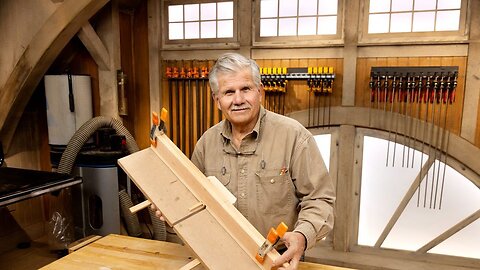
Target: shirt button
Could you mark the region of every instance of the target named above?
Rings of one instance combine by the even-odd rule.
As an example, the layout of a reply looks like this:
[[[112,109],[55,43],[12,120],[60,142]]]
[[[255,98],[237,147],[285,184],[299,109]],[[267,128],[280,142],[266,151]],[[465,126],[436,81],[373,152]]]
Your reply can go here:
[[[241,193],[240,196],[243,198],[245,198],[246,193],[245,195],[245,193]]]
[[[271,184],[274,184],[275,182],[274,178],[273,180],[272,178],[270,181]]]
[[[241,174],[244,174],[245,173],[245,169],[242,169],[241,172]]]

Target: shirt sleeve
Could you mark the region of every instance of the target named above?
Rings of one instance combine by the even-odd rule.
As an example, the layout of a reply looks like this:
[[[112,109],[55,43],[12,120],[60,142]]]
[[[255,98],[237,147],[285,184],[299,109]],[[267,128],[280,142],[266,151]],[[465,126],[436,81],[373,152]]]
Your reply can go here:
[[[294,151],[291,167],[292,171],[292,179],[295,183],[297,195],[299,199],[299,213],[297,222],[296,222],[294,231],[302,233],[307,240],[306,249],[312,248],[317,242],[328,234],[333,227],[334,220],[333,207],[335,200],[335,193],[332,181],[329,175],[317,145],[312,135],[308,134],[301,138]]]
[[[204,154],[205,156],[204,147],[204,140],[202,136],[198,141],[194,148],[191,158],[192,163],[203,173],[205,173]]]

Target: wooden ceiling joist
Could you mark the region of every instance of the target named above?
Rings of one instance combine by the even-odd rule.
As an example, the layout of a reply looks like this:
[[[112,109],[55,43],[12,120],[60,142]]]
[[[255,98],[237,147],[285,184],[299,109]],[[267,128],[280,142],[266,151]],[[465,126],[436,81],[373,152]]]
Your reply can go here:
[[[110,57],[108,51],[97,34],[89,22],[88,24],[84,25],[77,35],[84,45],[89,52],[93,59],[101,70],[110,70]]]
[[[177,147],[166,135],[158,135],[157,140],[157,146],[145,149],[118,160],[120,165],[148,199],[156,205],[162,212],[167,221],[207,269],[270,269],[272,262],[279,254],[274,250],[268,253],[263,265],[256,261],[255,256],[259,247],[266,240],[232,204],[227,202],[224,196],[219,196],[219,191]]]
[[[7,154],[14,133],[25,107],[38,84],[47,70],[61,51],[69,41],[88,21],[97,12],[109,1],[107,0],[69,0],[63,2],[51,16],[46,21],[30,42],[9,76],[4,87],[0,93],[0,104],[2,104],[0,111],[0,139],[3,143]]]

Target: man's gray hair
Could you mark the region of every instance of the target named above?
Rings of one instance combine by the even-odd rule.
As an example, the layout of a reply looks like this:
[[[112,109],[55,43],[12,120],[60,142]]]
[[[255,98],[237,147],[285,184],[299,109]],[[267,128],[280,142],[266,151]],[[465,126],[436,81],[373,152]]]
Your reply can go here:
[[[259,68],[255,61],[247,58],[237,53],[225,53],[218,58],[215,64],[209,73],[209,82],[213,95],[217,95],[219,90],[218,81],[218,74],[231,74],[239,72],[245,69],[250,69],[253,81],[256,87],[260,87],[261,83],[261,78]]]

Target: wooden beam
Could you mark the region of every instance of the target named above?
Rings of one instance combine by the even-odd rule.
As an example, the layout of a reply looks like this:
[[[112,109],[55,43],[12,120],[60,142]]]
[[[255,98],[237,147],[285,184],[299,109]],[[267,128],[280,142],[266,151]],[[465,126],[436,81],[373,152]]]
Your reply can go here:
[[[425,253],[442,242],[461,230],[475,221],[480,218],[480,210],[477,210],[476,212],[469,216],[452,227],[431,241],[416,251],[416,253]]]
[[[35,35],[30,42],[9,76],[4,87],[0,93],[0,104],[2,104],[0,111],[0,139],[4,145],[7,154],[14,134],[19,121],[25,107],[39,82],[54,60],[69,41],[90,18],[109,1],[107,0],[68,0],[63,2],[49,18]]]
[[[84,45],[89,52],[93,59],[101,70],[110,70],[110,57],[108,51],[97,34],[89,22],[87,24],[83,26],[77,35]]]
[[[275,251],[268,253],[263,265],[258,263],[255,258],[258,249],[265,239],[231,203],[227,201],[225,196],[218,196],[219,191],[177,147],[165,134],[157,136],[157,148],[150,147],[118,160],[120,165],[148,199],[161,210],[166,220],[208,269],[270,269],[273,260],[280,255]],[[196,207],[199,203],[203,207]]]
[[[428,172],[435,160],[433,157],[429,157],[423,166],[422,170],[412,183],[409,189],[404,196],[385,228],[375,244],[375,247],[380,247],[396,223],[411,199],[418,187],[422,180]]]
[[[354,210],[350,201],[354,196],[352,177],[353,173],[352,167],[354,166],[354,155],[353,155],[355,147],[354,143],[355,139],[355,126],[344,126],[340,126],[338,145],[339,148],[337,160],[338,164],[337,187],[336,185],[337,201],[335,208],[335,224],[333,246],[335,250],[348,251],[356,239],[352,239],[350,229],[353,225],[353,218],[352,214]]]

